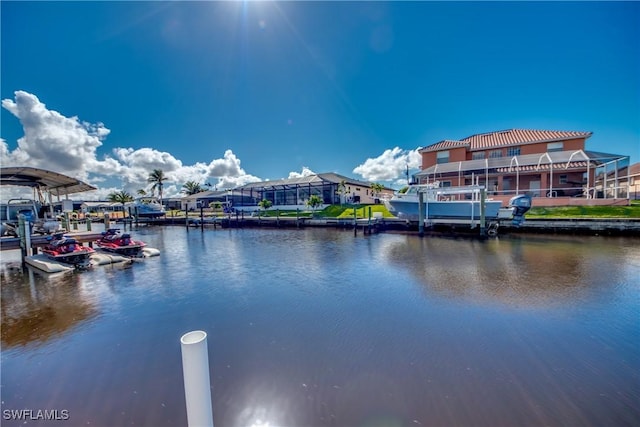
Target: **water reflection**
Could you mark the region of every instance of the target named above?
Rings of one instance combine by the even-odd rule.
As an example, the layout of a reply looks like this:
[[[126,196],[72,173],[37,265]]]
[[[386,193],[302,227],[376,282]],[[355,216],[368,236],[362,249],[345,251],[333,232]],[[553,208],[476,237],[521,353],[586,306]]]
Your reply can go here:
[[[461,298],[468,301],[503,304],[522,307],[576,304],[594,292],[594,287],[616,286],[617,271],[622,274],[626,255],[621,251],[620,258],[611,255],[611,246],[606,247],[607,254],[598,255],[598,248],[588,244],[580,245],[563,238],[543,238],[523,240],[516,238],[493,239],[487,240],[440,238],[417,238],[413,236],[406,236],[387,244],[383,249],[383,258],[415,276],[428,292],[451,298]]]
[[[52,275],[44,277],[35,270],[28,267],[24,275],[18,268],[3,268],[2,276],[3,280],[0,319],[2,325],[1,334],[1,341],[4,349],[9,349],[13,347],[31,345],[39,346],[66,333],[96,315],[97,311],[95,304],[86,298],[80,288],[80,274],[74,272]]]
[[[180,361],[179,337],[189,330],[204,329],[209,335],[214,420],[217,426],[434,425],[631,425],[640,418],[637,403],[640,393],[638,370],[638,276],[640,266],[636,240],[504,237],[488,240],[428,238],[392,233],[354,237],[352,232],[324,229],[187,231],[183,228],[141,228],[135,234],[163,254],[123,268],[104,266],[85,273],[46,278],[12,269],[2,270],[2,322],[3,408],[69,408],[75,425],[186,425],[186,417]],[[6,325],[23,322],[5,339]]]

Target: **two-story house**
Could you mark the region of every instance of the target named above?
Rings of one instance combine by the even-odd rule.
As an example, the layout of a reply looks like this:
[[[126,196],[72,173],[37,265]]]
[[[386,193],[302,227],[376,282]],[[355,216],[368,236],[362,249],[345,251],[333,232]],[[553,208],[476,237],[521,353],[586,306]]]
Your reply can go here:
[[[420,183],[439,181],[442,186],[457,186],[475,184],[484,185],[492,195],[508,196],[520,193],[528,193],[535,197],[549,198],[628,199],[628,156],[593,152],[585,150],[586,140],[593,134],[589,132],[512,129],[474,135],[458,140],[444,140],[420,149],[422,160],[422,170],[413,177]]]

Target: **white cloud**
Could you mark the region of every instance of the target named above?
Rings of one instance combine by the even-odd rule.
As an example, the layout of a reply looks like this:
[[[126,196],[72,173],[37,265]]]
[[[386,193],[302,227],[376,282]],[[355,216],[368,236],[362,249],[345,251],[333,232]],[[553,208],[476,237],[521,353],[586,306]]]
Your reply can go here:
[[[421,156],[417,150],[403,150],[396,146],[395,148],[386,150],[379,156],[375,158],[369,158],[362,164],[356,167],[353,172],[362,176],[364,180],[376,182],[379,181],[394,181],[406,184],[406,179],[405,177],[407,165],[410,170],[419,168],[421,164]]]
[[[305,166],[303,166],[301,172],[297,172],[293,171],[289,173],[288,179],[306,177],[306,176],[315,175],[316,173],[309,168]]]
[[[253,182],[261,181],[261,179],[252,175],[247,174],[240,166],[241,162],[229,148],[224,154],[224,158],[213,160],[208,166],[208,176],[212,178],[218,178],[217,188],[231,188]]]
[[[15,100],[8,99],[2,100],[2,106],[18,118],[22,125],[25,133],[23,137],[18,140],[18,147],[12,152],[8,152],[7,146],[3,147],[3,153],[6,149],[6,157],[2,161],[11,164],[22,164],[60,172],[86,180],[89,173],[87,166],[91,160],[95,161],[96,149],[102,145],[102,140],[111,132],[102,123],[92,124],[79,121],[77,117],[66,117],[55,111],[49,110],[36,96],[23,91],[15,91]]]
[[[228,188],[261,180],[257,177],[248,174],[240,167],[240,161],[231,150],[225,150],[223,158],[213,160],[208,164],[200,162],[193,165],[185,165],[171,154],[150,148],[116,148],[101,160],[97,156],[97,150],[111,131],[101,123],[94,124],[81,121],[76,117],[66,117],[56,111],[50,110],[35,95],[22,91],[15,91],[15,100],[8,99],[2,100],[2,106],[18,118],[24,129],[24,136],[17,141],[17,148],[11,151],[6,141],[0,138],[0,158],[4,166],[29,166],[53,171],[78,178],[94,185],[112,185],[107,188],[102,187],[95,191],[83,193],[81,197],[88,200],[105,199],[110,192],[124,190],[136,195],[138,189],[148,188],[147,176],[154,169],[161,169],[168,178],[163,192],[165,197],[178,196],[182,185],[189,180],[204,184],[208,182],[220,188]],[[123,187],[114,187],[118,181]],[[211,178],[218,182],[210,182]]]

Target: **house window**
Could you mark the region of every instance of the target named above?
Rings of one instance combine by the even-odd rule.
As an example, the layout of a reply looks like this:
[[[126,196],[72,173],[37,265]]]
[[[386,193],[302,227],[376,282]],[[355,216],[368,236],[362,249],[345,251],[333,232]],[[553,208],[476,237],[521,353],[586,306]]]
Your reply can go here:
[[[512,156],[519,156],[521,153],[521,148],[519,147],[512,147],[507,149],[507,156],[511,157]]]
[[[559,176],[559,184],[567,184],[568,182],[568,175],[564,174],[563,174]]]
[[[474,152],[472,155],[472,160],[483,160],[485,157],[485,153],[481,151],[482,152]]]
[[[494,150],[489,152],[489,158],[501,158],[502,156],[502,150]]]
[[[444,163],[448,163],[449,161],[449,151],[447,150],[448,151],[443,151],[437,152],[437,163],[439,164]]]
[[[563,143],[561,142],[555,142],[551,143],[548,143],[547,146],[547,152],[550,152],[563,151]]]
[[[440,187],[450,187],[452,186],[452,182],[450,181],[441,181],[440,185],[442,186]]]

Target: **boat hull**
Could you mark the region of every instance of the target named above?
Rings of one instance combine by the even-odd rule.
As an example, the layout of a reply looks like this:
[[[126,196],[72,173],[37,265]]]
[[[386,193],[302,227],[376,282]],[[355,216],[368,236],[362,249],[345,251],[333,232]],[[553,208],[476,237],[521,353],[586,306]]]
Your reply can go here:
[[[109,252],[119,255],[130,257],[142,257],[143,253],[144,244],[140,244],[124,246],[119,246],[103,245],[98,242],[97,245],[100,249]]]
[[[57,254],[54,252],[46,251],[46,250],[42,252],[50,259],[54,261],[63,263],[75,266],[77,268],[87,268],[90,264],[90,257],[93,252],[85,251],[78,251],[67,254]]]
[[[439,219],[444,220],[481,220],[481,201],[429,201],[424,203],[423,217],[427,220]],[[399,218],[415,221],[419,220],[419,205],[417,201],[408,199],[393,199],[388,202],[390,211]],[[501,206],[501,201],[485,201],[485,219],[495,219],[499,217]]]

